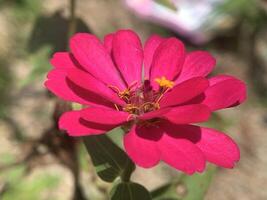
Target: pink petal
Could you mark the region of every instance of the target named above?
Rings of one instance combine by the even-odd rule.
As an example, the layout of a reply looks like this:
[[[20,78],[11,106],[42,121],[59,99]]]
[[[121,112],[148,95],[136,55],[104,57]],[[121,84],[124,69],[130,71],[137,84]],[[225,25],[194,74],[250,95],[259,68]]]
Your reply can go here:
[[[144,63],[145,79],[149,79],[149,77],[151,65],[155,51],[157,48],[165,39],[157,35],[151,35],[153,36],[149,37],[145,44],[144,49]]]
[[[80,136],[93,135],[102,134],[107,132],[116,127],[114,126],[102,124],[98,124],[90,122],[87,121],[80,117],[80,111],[69,111],[71,112],[67,112],[62,115],[59,120],[59,128],[62,130],[66,130],[69,136]]]
[[[121,89],[125,89],[125,86],[116,68],[113,63],[111,58],[108,52],[104,46],[99,40],[98,38],[93,35],[85,33],[78,33],[73,36],[70,41],[70,46],[71,50],[75,57],[84,68],[96,78],[104,82],[104,83],[112,85],[120,88]]]
[[[55,67],[57,69],[61,69],[78,68],[82,68],[78,62],[75,59],[71,53],[67,52],[58,52],[56,53],[55,53],[50,61],[51,65]]]
[[[238,147],[236,143],[228,136],[223,133],[213,129],[189,125],[182,126],[172,126],[172,129],[178,133],[177,136],[181,137],[186,138],[196,144],[201,151],[203,152],[207,160],[208,161],[222,167],[229,168],[233,168],[235,164],[240,158],[240,152]]]
[[[165,114],[162,115],[162,116],[173,123],[178,124],[182,124],[195,123],[207,121],[209,118],[211,113],[208,107],[204,105],[200,104],[196,104],[194,105],[188,105],[171,108],[171,110]]]
[[[202,104],[204,104],[210,107],[210,109],[214,111],[217,110],[230,107],[236,106],[240,104],[245,101],[246,97],[246,84],[239,80],[234,78],[224,77],[219,76],[218,79],[220,80],[216,80],[216,77],[212,79],[211,83],[213,83],[213,85],[206,90],[205,93],[205,98]]]
[[[68,72],[67,77],[74,83],[82,88],[83,88],[91,92],[97,93],[100,96],[107,99],[112,102],[120,105],[124,104],[124,101],[120,99],[116,93],[109,88],[103,83],[98,80],[91,75],[90,74],[78,69],[69,69]]]
[[[158,149],[156,144],[157,140],[161,137],[162,131],[158,128],[152,127],[150,128],[133,126],[129,133],[127,133],[124,137],[124,146],[127,153],[132,160],[138,165],[142,167],[147,168],[155,166],[160,160],[160,153]]]
[[[209,81],[209,85],[212,86],[216,84],[225,80],[231,79],[235,79],[235,77],[230,75],[220,74],[221,75],[217,75],[215,76],[210,78]]]
[[[238,147],[236,143],[228,136],[221,132],[212,129],[206,128],[201,128],[201,140],[196,143],[196,144],[202,151],[204,153],[207,160],[219,166],[227,168],[233,168],[236,162],[238,162],[240,158],[240,152]]]
[[[112,46],[114,34],[112,33],[107,35],[104,37],[104,45],[107,50],[110,55],[112,51]]]
[[[133,31],[127,30],[120,30],[114,34],[113,41],[113,57],[118,68],[123,76],[125,80],[128,84],[128,86],[136,82],[140,82],[142,74],[143,56],[142,44],[138,36]]]
[[[74,84],[68,80],[67,81],[66,75],[66,71],[62,70],[51,70],[48,74],[48,80],[46,80],[45,84],[44,84],[48,90],[49,90],[57,96],[64,100],[69,101],[76,102],[81,104],[97,106],[102,106],[115,107],[112,103],[95,93],[90,92],[79,87]]]
[[[178,137],[175,136],[180,133],[175,132],[175,128],[173,131],[172,127],[164,127],[164,131],[166,132],[162,137],[158,143],[158,148],[160,149],[161,155],[161,159],[169,165],[190,175],[196,172],[202,172],[205,168],[205,159],[204,155],[199,148],[190,141],[184,138]]]
[[[129,113],[124,112],[120,111],[116,111],[116,110],[100,108],[91,107],[81,111],[81,117],[90,122],[99,123],[110,125],[118,125],[128,121],[129,119]]]
[[[165,108],[161,109],[145,113],[137,118],[141,119],[139,120],[148,120],[154,118],[158,118],[162,117],[163,114],[167,113],[172,109],[170,108]]]
[[[155,87],[157,87],[155,80],[157,78],[165,77],[169,80],[174,80],[175,77],[180,73],[185,57],[185,49],[183,43],[179,40],[175,38],[169,38],[171,39],[167,39],[160,44],[156,50],[154,54],[151,69],[151,75],[150,80],[152,84]]]
[[[183,66],[182,70],[179,76],[176,81],[176,83],[179,83],[189,79],[193,77],[197,77],[200,76],[204,77],[208,75],[213,69],[216,64],[216,60],[215,59],[212,55],[207,52],[203,51],[194,51],[185,56],[186,57],[185,62]]]
[[[171,91],[166,93],[162,98],[160,102],[160,106],[163,107],[178,105],[185,102],[190,100],[204,92],[208,87],[209,83],[205,78],[197,77],[195,77],[181,83],[175,86]]]

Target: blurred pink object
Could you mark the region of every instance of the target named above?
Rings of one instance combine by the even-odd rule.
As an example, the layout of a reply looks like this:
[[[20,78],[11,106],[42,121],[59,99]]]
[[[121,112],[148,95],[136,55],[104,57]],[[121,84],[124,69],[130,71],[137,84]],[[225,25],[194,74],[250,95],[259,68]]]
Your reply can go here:
[[[222,22],[230,18],[225,15],[221,13],[218,16],[216,13],[216,8],[226,1],[224,0],[160,0],[124,0],[129,8],[134,11],[137,15],[171,29],[189,39],[194,43],[203,43],[211,39],[215,29],[218,27],[221,27]],[[172,6],[168,6],[167,3],[170,5]]]

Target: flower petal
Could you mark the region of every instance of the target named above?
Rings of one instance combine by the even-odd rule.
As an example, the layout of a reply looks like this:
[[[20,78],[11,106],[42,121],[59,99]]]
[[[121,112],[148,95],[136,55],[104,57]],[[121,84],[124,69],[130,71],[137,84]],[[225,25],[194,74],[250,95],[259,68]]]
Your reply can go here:
[[[112,51],[112,46],[114,34],[112,33],[107,35],[104,37],[104,45],[107,50],[110,55]]]
[[[158,149],[156,144],[157,140],[161,137],[162,131],[158,128],[152,127],[150,128],[133,126],[129,133],[127,133],[124,137],[124,146],[127,153],[132,160],[138,165],[142,167],[147,168],[155,166],[160,160],[160,153]]]
[[[79,63],[75,59],[71,53],[67,52],[58,52],[56,53],[55,53],[50,61],[51,65],[53,66],[57,69],[61,69],[78,68],[82,68]]]
[[[190,141],[184,138],[178,137],[175,136],[180,133],[171,127],[165,126],[164,129],[165,133],[159,141],[158,144],[158,148],[160,149],[161,155],[161,159],[165,162],[171,166],[188,174],[192,174],[196,172],[202,172],[205,168],[205,159],[204,155],[198,147]]]
[[[186,55],[185,62],[183,66],[182,70],[179,76],[176,81],[176,83],[179,83],[189,79],[193,77],[197,77],[200,76],[204,77],[208,75],[213,69],[216,64],[216,61],[214,57],[209,53],[205,51],[194,51]]]
[[[163,107],[178,105],[185,102],[190,100],[204,92],[208,87],[209,83],[205,78],[199,77],[195,77],[181,83],[175,86],[171,91],[166,93],[162,98],[160,102],[160,106]]]
[[[205,98],[202,103],[210,107],[210,109],[214,111],[217,110],[230,107],[236,106],[240,104],[245,101],[246,97],[246,84],[241,81],[237,79],[226,76],[225,77],[219,76],[218,79],[214,77],[211,82],[213,85],[206,90],[205,93]]]
[[[225,80],[232,79],[236,79],[235,77],[230,75],[220,74],[221,75],[217,75],[215,76],[210,78],[209,81],[209,85],[212,86],[216,84]]]
[[[81,111],[81,117],[90,122],[106,124],[111,125],[119,125],[125,122],[129,119],[129,113],[124,112],[120,111],[116,111],[116,110],[100,108],[91,107]]]
[[[194,105],[188,105],[175,107],[171,108],[171,110],[165,114],[162,115],[163,118],[165,118],[173,123],[178,124],[185,124],[202,122],[207,121],[209,118],[211,113],[208,107],[204,105],[200,104],[196,104]]]
[[[114,105],[110,102],[97,94],[86,90],[79,87],[70,81],[66,78],[66,72],[67,71],[55,69],[57,70],[51,70],[48,74],[48,79],[44,84],[48,90],[49,90],[57,96],[64,100],[68,101],[75,102],[86,105],[97,106],[101,106],[114,107]]]
[[[69,69],[68,72],[67,77],[74,83],[82,88],[83,88],[91,92],[96,93],[100,96],[101,96],[109,100],[114,103],[121,105],[125,103],[124,101],[120,99],[116,93],[109,88],[103,83],[98,80],[91,75],[90,74],[78,69]]]
[[[149,79],[149,77],[151,65],[153,58],[155,52],[157,48],[165,39],[157,35],[151,35],[153,36],[149,37],[144,46],[144,63],[145,79]]]
[[[104,82],[104,83],[112,85],[120,88],[121,90],[126,88],[120,76],[118,71],[114,65],[110,56],[108,52],[99,40],[98,38],[93,35],[85,33],[78,33],[73,36],[70,41],[70,47],[72,52],[75,57],[84,68],[91,74],[96,78]]]
[[[172,109],[170,108],[165,108],[161,109],[145,113],[137,118],[141,119],[139,120],[148,120],[154,118],[158,118],[162,117],[163,114],[167,113]]]
[[[114,34],[113,41],[113,47],[112,51],[114,60],[117,66],[124,78],[128,85],[129,86],[135,82],[140,82],[141,80],[142,74],[143,54],[142,45],[138,35],[132,31],[128,30],[120,30]]]
[[[78,136],[93,135],[102,134],[111,130],[117,126],[112,125],[114,126],[104,124],[100,124],[89,122],[80,117],[80,111],[69,111],[71,112],[66,112],[60,117],[59,122],[59,128],[62,130],[66,130],[69,136]]]
[[[153,86],[157,88],[157,84],[155,83],[155,79],[158,78],[164,77],[169,80],[174,80],[175,77],[180,73],[185,57],[185,49],[183,43],[179,40],[175,38],[169,38],[171,39],[167,39],[160,44],[156,50],[154,54],[151,69],[151,75],[150,80]]]
[[[238,147],[236,143],[228,136],[223,133],[213,129],[195,126],[189,125],[182,125],[180,126],[172,126],[172,129],[176,130],[178,134],[177,136],[185,138],[195,143],[198,147],[204,154],[207,160],[208,161],[222,167],[229,168],[233,168],[235,164],[240,158],[240,152]],[[167,125],[170,126],[172,125]]]
[[[202,151],[204,153],[207,160],[219,166],[227,168],[233,168],[236,162],[238,162],[240,158],[240,152],[238,147],[236,143],[228,136],[221,132],[208,128],[201,128],[201,140],[199,140],[196,144]]]

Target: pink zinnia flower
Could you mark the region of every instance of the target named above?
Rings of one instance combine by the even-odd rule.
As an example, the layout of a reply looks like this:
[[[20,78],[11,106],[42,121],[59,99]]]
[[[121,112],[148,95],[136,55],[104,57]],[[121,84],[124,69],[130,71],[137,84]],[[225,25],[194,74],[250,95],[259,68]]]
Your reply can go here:
[[[145,168],[153,167],[161,160],[171,166],[188,174],[204,171],[206,161],[231,169],[239,159],[240,153],[237,145],[232,139],[223,133],[216,130],[189,124],[207,121],[210,116],[211,112],[221,109],[236,106],[244,101],[246,97],[246,88],[244,83],[234,77],[226,75],[221,75],[210,78],[205,78],[213,69],[216,63],[215,59],[207,52],[203,51],[186,52],[183,42],[175,38],[165,38],[155,35],[151,36],[146,42],[143,49],[139,37],[131,30],[121,30],[106,36],[103,43],[95,36],[87,33],[79,33],[73,36],[70,41],[71,52],[59,52],[54,54],[51,63],[55,68],[49,72],[45,86],[52,92],[64,100],[80,103],[86,107],[82,110],[66,112],[62,116],[59,122],[59,127],[67,131],[70,136],[79,136],[103,134],[118,126],[125,126],[130,128],[124,137],[124,147],[130,158],[138,165]]]

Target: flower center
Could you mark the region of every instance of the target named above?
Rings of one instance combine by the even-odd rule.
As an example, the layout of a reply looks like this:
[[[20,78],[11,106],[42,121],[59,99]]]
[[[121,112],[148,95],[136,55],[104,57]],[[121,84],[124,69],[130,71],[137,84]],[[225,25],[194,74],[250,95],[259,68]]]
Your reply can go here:
[[[135,87],[137,83],[131,84],[131,86],[123,91],[121,91],[116,87],[112,86],[108,86],[116,92],[120,98],[126,102],[126,105],[123,107],[118,107],[116,104],[115,106],[117,110],[122,110],[131,114],[136,115],[140,115],[149,112],[157,110],[160,108],[159,103],[159,102],[162,97],[169,89],[173,87],[174,83],[173,81],[168,80],[163,75],[163,77],[155,79],[156,83],[158,83],[160,87],[158,91],[153,90],[149,80],[145,80],[144,83],[140,86]]]

